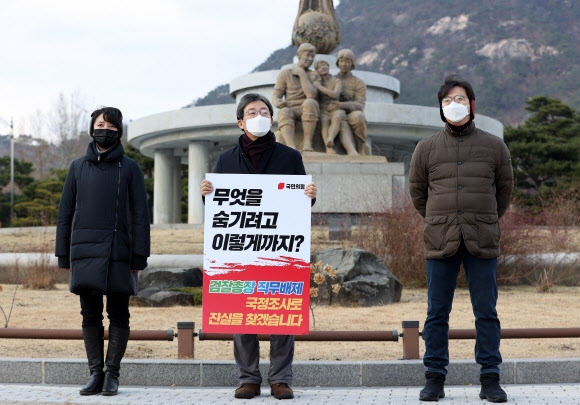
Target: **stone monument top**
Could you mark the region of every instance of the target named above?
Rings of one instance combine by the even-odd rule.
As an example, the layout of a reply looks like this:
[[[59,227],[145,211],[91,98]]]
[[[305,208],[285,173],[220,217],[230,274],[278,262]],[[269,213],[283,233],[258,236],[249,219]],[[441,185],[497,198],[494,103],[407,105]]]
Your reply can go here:
[[[298,15],[294,24],[292,35],[292,45],[298,47],[304,43],[309,43],[315,46],[317,54],[329,54],[341,42],[340,28],[336,17],[332,0],[300,0]]]

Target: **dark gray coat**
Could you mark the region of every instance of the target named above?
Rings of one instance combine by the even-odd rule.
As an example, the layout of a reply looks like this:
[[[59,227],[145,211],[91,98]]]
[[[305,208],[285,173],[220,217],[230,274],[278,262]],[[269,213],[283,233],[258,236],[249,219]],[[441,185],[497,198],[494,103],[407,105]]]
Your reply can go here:
[[[263,154],[261,158],[258,171],[254,168],[250,159],[244,151],[241,145],[241,135],[238,141],[238,145],[220,154],[214,169],[214,173],[237,174],[275,174],[306,175],[301,154],[296,150],[280,143],[276,142],[275,135],[270,138],[270,146]]]
[[[125,156],[123,146],[119,143],[114,147],[98,155],[93,142],[88,146],[86,155],[72,162],[64,185],[59,207],[55,253],[61,268],[71,268],[70,291],[77,294],[92,292],[137,294],[136,276],[130,270],[141,270],[147,267],[147,258],[150,254],[150,227],[149,212],[143,174],[138,164],[133,160]]]
[[[261,158],[258,171],[254,168],[250,159],[244,151],[242,147],[241,140],[242,136],[239,137],[238,145],[220,154],[214,169],[213,173],[236,174],[275,174],[304,175],[306,174],[301,154],[297,150],[277,142],[274,134],[272,134],[269,147],[263,154]],[[311,199],[311,205],[315,205],[316,199]],[[205,197],[202,198],[205,204]]]
[[[412,156],[409,174],[409,188],[414,206],[425,219],[424,236],[427,259],[440,259],[452,256],[457,251],[462,237],[469,251],[475,256],[486,259],[496,258],[499,254],[499,244],[500,236],[499,219],[508,209],[513,189],[513,175],[510,156],[507,146],[500,138],[476,128],[473,122],[462,133],[454,132],[447,124],[445,129],[419,142]]]

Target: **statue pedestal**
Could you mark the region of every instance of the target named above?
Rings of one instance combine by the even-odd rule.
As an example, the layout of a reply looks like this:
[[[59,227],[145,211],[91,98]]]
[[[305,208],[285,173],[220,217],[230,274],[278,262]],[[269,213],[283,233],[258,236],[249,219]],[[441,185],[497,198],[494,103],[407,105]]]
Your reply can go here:
[[[312,213],[323,214],[336,214],[347,213],[351,214],[380,213],[397,206],[404,200],[405,186],[404,164],[402,162],[390,163],[382,156],[357,156],[335,155],[313,152],[304,152],[303,157],[306,173],[312,175],[318,190],[316,203],[312,208]]]

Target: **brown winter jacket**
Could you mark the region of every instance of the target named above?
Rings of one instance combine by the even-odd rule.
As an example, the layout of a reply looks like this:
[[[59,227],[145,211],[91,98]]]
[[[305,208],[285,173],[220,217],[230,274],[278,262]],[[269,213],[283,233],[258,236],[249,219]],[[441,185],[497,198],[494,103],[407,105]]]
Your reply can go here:
[[[453,132],[448,125],[441,131],[419,142],[412,156],[409,174],[410,193],[414,206],[425,219],[424,226],[424,239],[427,259],[440,259],[452,256],[457,251],[462,235],[469,252],[478,257],[488,259],[498,257],[500,236],[499,219],[508,209],[513,189],[513,175],[509,151],[504,142],[499,138],[479,129],[472,122],[463,132]]]

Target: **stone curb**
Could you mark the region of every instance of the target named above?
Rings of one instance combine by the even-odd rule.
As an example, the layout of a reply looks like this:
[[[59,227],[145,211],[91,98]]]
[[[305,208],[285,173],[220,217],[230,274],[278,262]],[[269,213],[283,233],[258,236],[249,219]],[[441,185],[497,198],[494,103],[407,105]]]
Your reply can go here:
[[[424,384],[424,367],[421,360],[401,360],[394,361],[295,361],[293,365],[294,385],[299,386],[324,387],[365,387],[420,386]],[[120,377],[122,384],[140,386],[169,386],[216,387],[237,386],[237,368],[234,361],[169,360],[151,360],[125,359],[122,364]],[[86,383],[89,375],[86,359],[54,359],[0,358],[0,383],[55,384],[72,384],[79,385]],[[580,372],[580,358],[554,358],[550,359],[514,359],[504,361],[501,367],[501,384],[543,384],[578,383]],[[450,362],[446,385],[479,385],[479,366],[472,361],[463,360]],[[267,373],[270,362],[264,361],[259,365],[264,379],[263,384],[267,386]]]

